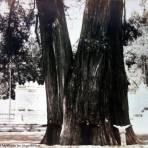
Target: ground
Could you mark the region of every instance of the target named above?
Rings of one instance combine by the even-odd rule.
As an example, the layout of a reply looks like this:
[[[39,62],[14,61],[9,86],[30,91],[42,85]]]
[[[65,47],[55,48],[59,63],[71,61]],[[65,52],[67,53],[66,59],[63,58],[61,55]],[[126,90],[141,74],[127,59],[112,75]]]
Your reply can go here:
[[[47,148],[50,146],[42,145],[39,144],[44,134],[44,132],[1,132],[0,135],[0,148],[13,148],[11,147],[18,148]],[[126,148],[148,148],[148,145],[132,145],[130,146],[126,146]],[[148,140],[148,135],[143,135],[139,137],[142,138],[146,143]],[[100,148],[100,146],[88,146],[86,147],[89,148]],[[73,147],[74,148],[84,148],[87,146],[74,146]],[[62,147],[60,146],[56,145],[55,146],[51,146],[49,147],[55,148]],[[122,146],[111,146],[113,148],[122,148]],[[61,146],[64,148],[68,148],[72,147],[72,146]],[[102,148],[108,148],[109,146],[105,146]]]

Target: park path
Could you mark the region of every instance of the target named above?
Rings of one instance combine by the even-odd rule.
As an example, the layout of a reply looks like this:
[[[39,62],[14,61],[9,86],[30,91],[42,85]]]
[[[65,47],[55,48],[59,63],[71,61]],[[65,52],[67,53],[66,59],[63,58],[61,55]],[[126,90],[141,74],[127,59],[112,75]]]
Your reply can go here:
[[[123,146],[102,146],[104,147],[98,146],[91,146],[93,145],[87,146],[58,146],[60,145],[51,146],[41,145],[39,144],[42,138],[43,137],[45,132],[43,131],[41,132],[0,132],[0,148],[148,148],[148,145],[139,145]],[[145,136],[141,136],[146,142],[148,138],[148,136],[147,135],[143,135]]]

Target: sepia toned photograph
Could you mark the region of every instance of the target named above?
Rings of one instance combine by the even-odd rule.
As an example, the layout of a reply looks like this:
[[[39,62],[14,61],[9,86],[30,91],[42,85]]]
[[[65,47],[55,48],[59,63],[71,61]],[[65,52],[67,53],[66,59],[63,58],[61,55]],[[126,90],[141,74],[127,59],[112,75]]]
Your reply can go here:
[[[0,0],[0,148],[148,148],[148,0]]]

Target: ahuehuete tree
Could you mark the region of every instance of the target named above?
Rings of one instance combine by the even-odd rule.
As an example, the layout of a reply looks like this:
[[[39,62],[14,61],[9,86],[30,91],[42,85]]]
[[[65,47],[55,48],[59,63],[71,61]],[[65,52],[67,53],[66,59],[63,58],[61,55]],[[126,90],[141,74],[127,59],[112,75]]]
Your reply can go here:
[[[39,14],[42,51],[43,69],[45,77],[45,81],[47,97],[47,112],[48,124],[46,132],[42,142],[49,145],[57,144],[70,145],[115,145],[121,143],[117,129],[113,128],[113,124],[120,125],[125,125],[130,124],[128,109],[128,98],[127,100],[128,82],[124,66],[123,53],[123,34],[122,30],[123,10],[124,5],[122,0],[86,0],[86,4],[84,13],[82,29],[77,51],[75,56],[73,58],[67,28],[64,11],[64,5],[62,0],[36,0]],[[132,129],[131,126],[127,131],[127,144],[134,144],[139,142]]]
[[[38,13],[40,24],[41,44],[42,48],[42,52],[43,70],[45,78],[45,82],[47,98],[47,118],[48,124],[47,128],[46,133],[41,143],[45,143],[50,145],[59,143],[59,141],[61,129],[63,118],[63,112],[62,101],[63,103],[65,85],[72,62],[72,53],[70,41],[68,33],[64,9],[63,1],[61,0],[57,1],[53,0],[36,0],[37,5],[38,9]]]

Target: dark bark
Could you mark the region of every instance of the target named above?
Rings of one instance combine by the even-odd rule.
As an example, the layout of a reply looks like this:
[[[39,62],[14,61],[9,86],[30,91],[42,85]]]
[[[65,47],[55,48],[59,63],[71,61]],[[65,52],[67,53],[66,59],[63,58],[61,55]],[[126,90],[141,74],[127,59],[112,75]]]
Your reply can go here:
[[[143,65],[141,65],[143,77],[144,85],[145,83],[148,87],[148,57],[143,55],[142,57],[141,55],[141,62],[142,60],[141,64]]]
[[[118,131],[113,128],[113,124],[120,125],[126,125],[130,123],[128,112],[128,107],[127,92],[128,82],[126,76],[123,59],[123,54],[122,31],[121,27],[122,23],[123,0],[110,0],[112,1],[104,0],[87,0],[84,15],[81,35],[80,39],[73,69],[72,74],[69,79],[69,82],[66,89],[65,106],[64,118],[61,135],[61,144],[77,145],[82,144],[86,145],[90,144],[99,145],[109,145],[120,144],[120,140]],[[131,127],[127,134],[127,144],[133,144],[138,142],[138,141]]]
[[[147,87],[148,85],[148,59],[146,59],[145,70],[146,83]]]
[[[72,59],[72,54],[70,42],[65,18],[64,10],[64,6],[62,0],[57,2],[56,0],[36,0],[39,13],[40,28],[41,38],[42,54],[43,68],[43,72],[45,76],[45,81],[47,101],[47,119],[48,125],[45,136],[44,137],[41,143],[47,144],[50,145],[57,144],[59,143],[59,139],[61,128],[63,118],[62,107],[62,103],[64,95],[65,77],[66,79],[67,75]]]
[[[122,11],[121,11],[123,6],[122,3],[122,1],[113,1],[111,5],[109,25],[108,26],[108,37],[110,41],[111,50],[112,54],[112,65],[111,63],[112,71],[112,91],[110,101],[110,115],[112,123],[117,125],[121,125],[121,126],[130,124],[129,116],[128,99],[127,95],[128,89],[128,83],[129,85],[127,78],[124,65],[123,51],[122,34],[122,27],[121,29],[122,21]],[[127,144],[134,144],[139,143],[139,141],[135,135],[133,131],[132,127],[128,130],[127,131]],[[118,140],[118,136],[117,134],[117,138]]]
[[[122,22],[123,0],[87,0],[84,15],[81,35],[77,53],[73,65],[72,62],[72,55],[68,33],[64,13],[64,7],[62,1],[50,0],[37,0],[37,4],[39,12],[40,26],[42,50],[43,50],[43,68],[45,76],[45,81],[47,97],[47,103],[48,125],[46,133],[42,142],[49,145],[58,144],[60,139],[60,143],[66,145],[111,145],[120,144],[119,134],[117,129],[113,128],[113,124],[123,125],[130,124],[128,112],[127,87],[128,83],[124,67],[123,56],[122,29],[121,31]],[[138,143],[138,141],[131,127],[127,133],[128,141],[127,139],[128,144]],[[61,129],[61,124],[62,126],[62,132]]]

